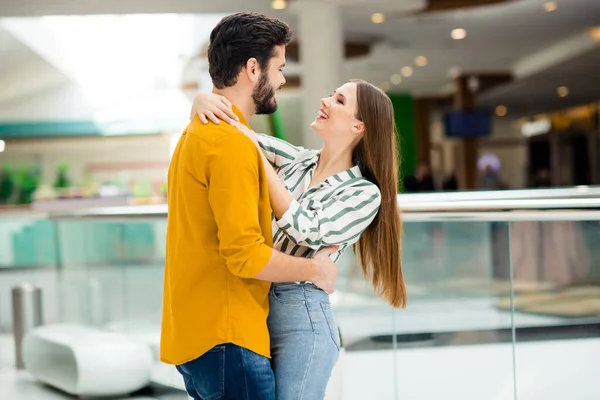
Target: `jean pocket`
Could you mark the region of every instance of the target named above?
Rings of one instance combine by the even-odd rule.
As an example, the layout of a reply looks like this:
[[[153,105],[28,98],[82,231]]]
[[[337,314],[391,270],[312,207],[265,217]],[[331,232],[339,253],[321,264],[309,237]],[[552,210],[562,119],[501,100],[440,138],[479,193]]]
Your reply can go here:
[[[339,352],[341,344],[340,335],[337,324],[334,317],[332,308],[330,302],[322,302],[321,305],[332,339]]]
[[[190,376],[192,385],[194,390],[201,400],[218,400],[224,398],[224,389],[225,379],[224,368],[225,348],[224,344],[213,348],[198,358],[180,366],[184,373]],[[190,388],[187,389],[189,394]]]
[[[306,304],[306,300],[305,296],[304,291],[301,285],[295,284],[288,284],[284,285],[273,285],[271,291],[271,298],[279,303],[284,305],[295,306],[302,306]]]

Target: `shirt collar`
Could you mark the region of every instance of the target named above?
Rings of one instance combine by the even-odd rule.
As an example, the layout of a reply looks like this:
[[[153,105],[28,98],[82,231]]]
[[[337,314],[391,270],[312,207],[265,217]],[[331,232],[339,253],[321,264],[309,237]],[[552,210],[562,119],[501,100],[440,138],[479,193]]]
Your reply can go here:
[[[239,119],[239,121],[248,127],[249,127],[249,124],[247,120],[238,108],[234,105],[232,105],[232,109],[233,111]]]
[[[356,165],[351,168],[334,175],[326,179],[324,182],[330,186],[336,186],[353,179],[363,177],[359,166]],[[318,152],[308,160],[308,164],[312,164],[316,165],[320,156],[320,152]]]
[[[336,181],[336,182],[341,183],[357,178],[361,178],[362,174],[358,165],[356,165],[351,168],[347,170],[328,178],[328,180],[330,179]],[[339,180],[335,178],[338,177],[343,181],[339,182]]]

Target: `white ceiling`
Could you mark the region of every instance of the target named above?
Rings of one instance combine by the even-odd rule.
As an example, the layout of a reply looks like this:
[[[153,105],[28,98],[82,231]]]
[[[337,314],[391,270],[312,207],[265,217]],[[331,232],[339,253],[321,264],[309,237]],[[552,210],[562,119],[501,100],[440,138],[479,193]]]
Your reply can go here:
[[[46,62],[42,57],[4,30],[0,28],[0,88],[0,104],[6,101],[13,101],[17,98],[27,95],[54,85],[63,84],[68,82],[68,78]]]
[[[518,0],[510,3],[466,10],[432,14],[413,14],[424,6],[426,0],[335,0],[342,4],[344,29],[347,38],[378,41],[368,57],[346,62],[345,78],[362,78],[379,84],[406,65],[414,65],[414,58],[419,55],[428,56],[429,66],[415,68],[415,75],[392,87],[392,91],[420,93],[438,93],[448,89],[451,80],[451,70],[458,67],[466,71],[501,71],[512,70],[523,60],[600,24],[600,0],[556,0],[559,9],[549,14],[541,8],[545,0]],[[599,74],[600,56],[597,46],[568,60],[545,60],[543,71],[483,95],[482,100],[485,105],[505,104],[516,113],[536,112],[544,108],[554,108],[600,98]],[[0,4],[0,16],[25,16],[55,14],[152,13],[226,13],[244,10],[263,12],[286,20],[293,28],[297,25],[295,17],[290,11],[274,11],[269,8],[269,0],[222,0],[215,2],[204,0],[84,0],[2,0]],[[0,29],[0,79],[3,85],[7,77],[41,81],[30,85],[47,85],[65,77],[46,64],[47,71],[43,71],[43,60],[25,46]],[[450,38],[450,31],[455,28],[467,29],[467,38],[456,42]],[[372,12],[385,12],[387,17],[383,24],[374,24],[369,21]],[[560,85],[569,85],[571,94],[567,99],[559,99],[555,88]],[[9,90],[0,94],[0,102],[5,99]]]
[[[243,11],[250,11],[266,13],[285,19],[288,11],[275,11],[270,8],[270,0],[221,0],[217,1],[205,0],[89,0],[82,1],[78,0],[3,0],[0,4],[0,15],[7,17],[14,17],[56,15],[109,14],[164,13],[187,13],[191,14],[208,13],[222,14]],[[421,10],[425,5],[427,0],[307,0],[319,2],[333,1],[344,7],[351,7],[368,8],[372,7],[386,11],[399,11],[404,12]],[[289,0],[293,1],[306,1],[304,0]]]
[[[496,71],[511,70],[523,59],[600,24],[600,0],[558,0],[558,10],[548,13],[542,10],[543,0],[522,0],[511,3],[448,13],[424,15],[409,17],[388,18],[385,24],[379,25],[365,23],[368,14],[360,16],[350,11],[344,23],[351,35],[375,35],[385,39],[377,55],[366,62],[369,68],[356,68],[354,74],[369,71],[371,81],[378,82],[389,79],[391,72],[397,71],[404,65],[411,65],[416,55],[426,55],[430,62],[427,67],[417,68],[414,75],[400,84],[394,89],[418,92],[435,92],[451,83],[451,68],[459,67],[467,71]],[[467,38],[460,41],[451,40],[449,33],[454,27],[467,29]],[[579,72],[567,70],[563,72],[585,79]]]
[[[480,100],[481,105],[493,107],[502,104],[512,111],[510,115],[516,118],[564,109],[583,104],[600,101],[600,48],[569,60],[547,69],[529,78],[520,80],[498,87],[483,95]],[[562,98],[557,95],[557,89],[560,85],[568,87],[570,96]]]

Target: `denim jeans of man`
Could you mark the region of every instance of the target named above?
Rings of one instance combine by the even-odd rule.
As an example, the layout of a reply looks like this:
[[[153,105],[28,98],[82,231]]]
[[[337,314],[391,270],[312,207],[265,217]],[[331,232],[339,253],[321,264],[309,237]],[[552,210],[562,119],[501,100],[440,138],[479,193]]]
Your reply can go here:
[[[284,284],[273,284],[270,293],[270,311],[268,319],[268,325],[271,338],[271,361],[275,376],[277,400],[323,400],[329,379],[338,357],[340,346],[340,336],[333,314],[328,294],[310,283],[288,283]]]
[[[275,400],[275,385],[274,376],[269,359],[244,348],[231,344],[224,344],[215,347],[203,355],[196,359],[176,367],[183,377],[187,393],[195,400]]]

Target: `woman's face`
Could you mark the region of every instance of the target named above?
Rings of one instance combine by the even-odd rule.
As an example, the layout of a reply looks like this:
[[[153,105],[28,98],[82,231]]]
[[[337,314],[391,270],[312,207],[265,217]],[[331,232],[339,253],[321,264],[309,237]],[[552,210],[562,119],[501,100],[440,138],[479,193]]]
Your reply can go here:
[[[329,97],[322,99],[320,110],[315,120],[310,127],[326,141],[333,141],[340,145],[346,143],[351,143],[360,139],[364,130],[364,124],[356,118],[357,108],[357,83],[349,82],[340,87]]]

